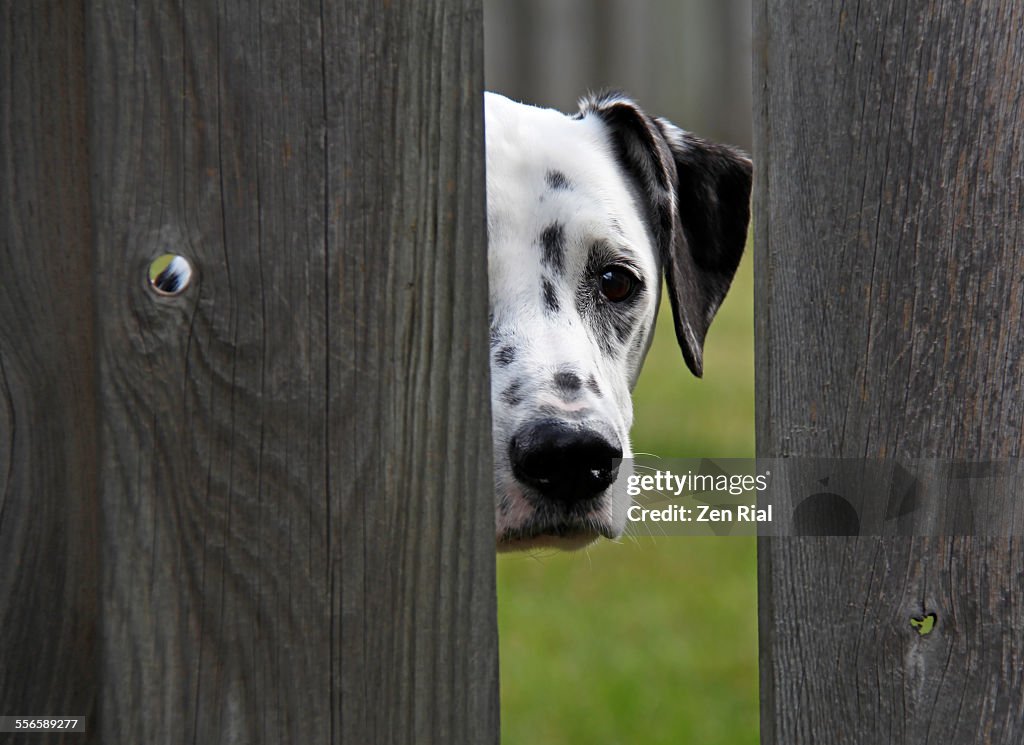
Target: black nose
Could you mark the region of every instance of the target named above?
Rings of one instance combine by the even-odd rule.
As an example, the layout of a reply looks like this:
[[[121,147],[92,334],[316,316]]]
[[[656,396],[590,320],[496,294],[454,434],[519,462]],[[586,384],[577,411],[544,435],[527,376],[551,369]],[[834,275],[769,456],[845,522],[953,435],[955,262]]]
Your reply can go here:
[[[509,454],[513,473],[519,481],[532,487],[546,497],[566,502],[581,501],[598,495],[614,483],[618,469],[616,461],[622,457],[621,447],[593,430],[571,426],[556,420],[544,420],[522,428],[510,439]]]

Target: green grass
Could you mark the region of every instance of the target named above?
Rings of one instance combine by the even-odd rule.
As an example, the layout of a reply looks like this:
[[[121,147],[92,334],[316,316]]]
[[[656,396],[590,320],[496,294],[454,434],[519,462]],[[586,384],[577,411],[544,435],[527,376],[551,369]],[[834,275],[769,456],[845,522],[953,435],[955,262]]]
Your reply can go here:
[[[501,556],[498,561],[499,621],[501,639],[502,735],[504,745],[654,745],[692,742],[704,745],[756,745],[758,738],[755,539],[751,538],[706,538],[660,537],[601,543],[581,553]],[[712,328],[705,347],[705,378],[698,380],[689,375],[675,342],[667,303],[662,307],[656,339],[635,394],[634,450],[664,457],[752,457],[754,453],[752,277],[749,254]]]

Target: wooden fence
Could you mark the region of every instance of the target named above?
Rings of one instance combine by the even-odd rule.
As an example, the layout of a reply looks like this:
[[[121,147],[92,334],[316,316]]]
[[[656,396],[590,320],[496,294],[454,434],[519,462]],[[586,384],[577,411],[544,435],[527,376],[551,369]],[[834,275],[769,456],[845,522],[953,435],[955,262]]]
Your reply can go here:
[[[978,461],[1022,456],[1024,403],[1024,5],[1008,0],[828,4],[760,1],[754,6],[757,443],[759,456],[942,458]],[[759,548],[762,736],[763,745],[918,743],[1019,743],[1024,741],[1024,549],[1018,538],[762,538]],[[1024,516],[1018,493],[1006,522]]]
[[[13,737],[12,741],[96,743],[496,743],[497,675],[482,126],[482,22],[479,2],[169,2],[12,0],[0,6],[0,495],[0,714],[89,716],[87,735]],[[189,259],[192,282],[178,296],[159,295],[146,282],[149,263],[165,252]]]

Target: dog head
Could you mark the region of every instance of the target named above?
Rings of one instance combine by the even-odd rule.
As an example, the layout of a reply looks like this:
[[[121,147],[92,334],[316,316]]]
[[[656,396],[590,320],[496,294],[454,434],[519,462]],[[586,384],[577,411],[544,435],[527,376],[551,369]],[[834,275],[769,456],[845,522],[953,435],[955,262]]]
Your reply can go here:
[[[632,390],[651,342],[663,275],[669,291],[676,334],[686,363],[695,375],[702,375],[702,345],[709,325],[727,291],[743,251],[749,217],[751,163],[741,152],[699,139],[664,120],[649,117],[629,99],[615,93],[585,98],[574,116],[525,105],[488,92],[485,105],[493,428],[498,549],[545,547],[577,548],[601,536],[618,537],[625,527],[628,496],[612,484],[627,476],[618,460],[631,458]]]

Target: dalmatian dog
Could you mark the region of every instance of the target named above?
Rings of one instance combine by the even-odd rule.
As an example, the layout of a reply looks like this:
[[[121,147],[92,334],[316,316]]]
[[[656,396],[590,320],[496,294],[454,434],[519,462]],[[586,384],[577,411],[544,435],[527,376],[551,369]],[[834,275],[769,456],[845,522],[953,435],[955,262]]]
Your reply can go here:
[[[729,287],[742,254],[748,227],[752,164],[739,150],[702,140],[663,119],[651,117],[621,93],[607,93],[585,97],[575,115],[534,107],[488,92],[485,107],[492,399],[497,549],[579,548],[602,536],[613,539],[623,534],[630,499],[620,485],[630,471],[631,394],[653,336],[663,276],[670,296],[675,332],[686,363],[694,375],[702,376],[702,348],[706,332]]]

